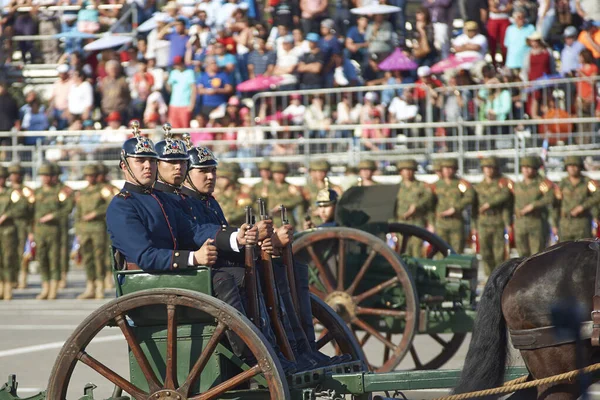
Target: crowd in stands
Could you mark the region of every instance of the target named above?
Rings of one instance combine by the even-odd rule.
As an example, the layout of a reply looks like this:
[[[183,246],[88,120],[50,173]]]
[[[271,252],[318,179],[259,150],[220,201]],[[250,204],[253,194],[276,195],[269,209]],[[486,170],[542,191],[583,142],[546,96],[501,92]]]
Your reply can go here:
[[[0,131],[63,129],[79,130],[105,128],[94,140],[120,142],[124,134],[115,134],[135,118],[147,129],[169,122],[175,128],[193,128],[192,140],[236,139],[241,145],[223,149],[226,153],[245,152],[244,139],[260,140],[271,137],[292,138],[303,133],[265,133],[250,128],[255,124],[308,126],[311,137],[342,137],[383,138],[398,134],[397,130],[367,127],[384,122],[496,120],[600,115],[596,77],[600,66],[600,0],[416,0],[415,13],[407,13],[410,0],[388,0],[401,11],[392,14],[356,15],[349,11],[377,0],[195,0],[179,0],[157,5],[156,1],[112,0],[107,2],[121,7],[99,9],[93,0],[4,0],[1,24],[3,66],[9,66],[16,51],[26,63],[58,64],[58,78],[47,103],[34,91],[23,94],[25,103],[20,105],[4,80],[0,85]],[[329,96],[286,96],[285,101],[252,103],[252,92],[238,90],[240,83],[259,77],[279,77],[278,88],[282,90],[369,86],[374,90],[364,93],[347,92],[332,101]],[[129,32],[137,26],[127,21],[114,25],[132,7],[136,7],[139,24],[152,18],[156,27],[139,35],[128,45],[88,53],[82,48],[94,39],[83,34],[96,34],[118,25],[116,32]],[[585,77],[590,79],[565,88],[531,91],[502,87],[502,83],[529,82],[559,74],[564,77]],[[406,71],[383,71],[378,65],[397,48],[419,67]],[[432,74],[431,67],[452,55],[468,58],[472,61],[442,74]],[[79,31],[63,40],[13,41],[14,35],[53,35]],[[330,124],[363,124],[363,129],[328,133]],[[201,130],[207,127],[240,127],[239,132],[218,134]],[[82,6],[79,11],[56,11],[43,7],[50,4]],[[573,127],[555,124],[541,127],[542,131],[559,134]],[[415,84],[410,89],[377,89],[378,85]],[[480,90],[462,89],[473,84],[491,85]],[[494,127],[490,133],[505,133],[506,127]],[[463,20],[462,28],[454,29],[455,18]],[[368,149],[377,150],[379,146],[370,142]],[[19,6],[33,6],[25,11],[18,11]],[[30,136],[24,143],[36,142]],[[289,150],[273,148],[275,153]]]

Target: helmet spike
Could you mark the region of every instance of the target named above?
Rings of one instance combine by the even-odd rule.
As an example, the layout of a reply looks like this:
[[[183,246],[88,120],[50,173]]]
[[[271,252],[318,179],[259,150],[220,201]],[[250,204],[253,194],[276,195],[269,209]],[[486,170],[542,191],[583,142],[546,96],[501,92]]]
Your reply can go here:
[[[187,133],[183,133],[182,138],[188,149],[189,150],[191,150],[193,146],[192,145],[191,141],[191,137],[189,133],[185,132]]]
[[[172,138],[172,134],[171,130],[172,128],[171,124],[167,123],[165,123],[162,128],[165,133],[165,139],[167,140],[171,140]]]
[[[137,138],[139,138],[141,135],[140,129],[140,125],[139,121],[135,120],[134,119],[131,123],[131,127],[133,132],[133,135]]]

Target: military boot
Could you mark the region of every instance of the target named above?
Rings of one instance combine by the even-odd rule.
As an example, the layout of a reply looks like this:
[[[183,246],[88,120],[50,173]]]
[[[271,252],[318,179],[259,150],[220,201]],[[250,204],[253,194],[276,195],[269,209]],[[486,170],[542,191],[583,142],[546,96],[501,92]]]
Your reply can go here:
[[[57,296],[59,281],[57,280],[50,280],[49,285],[48,297],[46,298],[49,300],[54,300],[58,297]]]
[[[105,280],[99,279],[95,281],[95,299],[104,299],[104,281]]]
[[[23,269],[19,272],[19,276],[18,280],[17,289],[25,289],[27,286],[27,268]]]
[[[94,281],[90,280],[89,279],[86,283],[86,287],[84,292],[77,296],[77,299],[94,299],[95,297],[95,290]]]
[[[65,289],[67,285],[67,274],[66,272],[62,272],[60,281],[58,283],[58,289]]]
[[[36,296],[36,299],[40,299],[44,300],[48,298],[49,290],[49,282],[47,281],[42,281],[42,290],[40,294]]]
[[[4,300],[11,300],[12,298],[13,282],[6,282],[4,283],[4,287],[3,296]]]
[[[105,277],[104,283],[105,289],[110,290],[114,289],[113,275],[111,273],[107,273]]]

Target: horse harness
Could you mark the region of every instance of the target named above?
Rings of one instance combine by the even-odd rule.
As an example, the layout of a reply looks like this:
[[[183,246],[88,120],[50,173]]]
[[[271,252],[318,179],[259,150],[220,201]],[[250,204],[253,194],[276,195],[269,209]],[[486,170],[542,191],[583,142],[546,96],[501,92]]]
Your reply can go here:
[[[518,350],[533,350],[541,348],[558,346],[559,345],[576,342],[574,338],[570,337],[559,338],[556,334],[556,326],[551,325],[543,327],[518,330],[509,330],[511,341],[514,348]],[[594,294],[592,304],[591,320],[582,322],[580,327],[579,338],[583,340],[591,339],[592,346],[600,346],[600,241],[592,241],[589,246],[593,250],[597,251],[597,259],[595,283]]]

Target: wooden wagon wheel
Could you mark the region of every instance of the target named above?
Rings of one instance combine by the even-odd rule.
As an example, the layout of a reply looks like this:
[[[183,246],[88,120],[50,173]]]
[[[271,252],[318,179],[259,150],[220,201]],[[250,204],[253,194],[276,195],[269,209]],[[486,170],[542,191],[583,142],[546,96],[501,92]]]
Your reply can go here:
[[[376,372],[389,372],[397,366],[410,349],[417,327],[419,305],[413,281],[399,257],[384,242],[373,235],[357,229],[341,228],[321,229],[302,236],[293,244],[294,255],[300,255],[310,263],[318,284],[311,284],[311,292],[323,300],[351,327],[354,334],[359,330],[381,342],[387,350],[388,357],[382,362],[376,362],[373,355],[367,354],[366,359],[370,369]],[[392,277],[360,293],[356,293],[358,286],[363,284],[363,280],[371,267],[376,257],[385,260],[393,272]],[[382,335],[377,329],[363,320],[374,316],[402,321],[403,328],[400,338],[396,343]],[[406,301],[402,310],[385,306],[377,308],[365,306],[362,302],[371,302],[385,289],[400,289]],[[355,276],[350,277],[346,276],[346,246],[361,246],[365,259]],[[337,250],[324,259],[314,250],[318,242],[331,243],[337,245]],[[334,272],[326,262],[332,257],[337,257]]]
[[[284,373],[276,356],[264,337],[249,320],[232,307],[209,295],[180,289],[153,289],[138,292],[116,299],[98,309],[84,320],[66,342],[60,352],[53,368],[47,391],[47,399],[66,400],[68,386],[75,366],[80,362],[90,367],[103,377],[125,391],[135,400],[197,400],[214,399],[261,374],[267,381],[268,398],[275,400],[289,398],[289,393]],[[228,330],[232,331],[240,337],[257,360],[257,364],[202,393],[192,393],[192,385],[199,378],[209,359]],[[115,372],[86,352],[87,346],[103,327],[116,324],[120,329],[142,371],[151,391],[146,392]],[[157,377],[144,353],[127,320],[127,314],[148,306],[157,307],[164,306],[166,311],[167,341],[166,373],[164,377]],[[183,383],[177,385],[177,312],[182,309],[197,310],[215,319],[215,329]]]
[[[398,223],[389,223],[387,231],[390,233],[397,233],[401,235],[398,247],[399,254],[404,254],[406,250],[410,238],[418,238],[428,243],[429,245],[424,256],[430,259],[439,254],[444,258],[451,254],[456,254],[453,248],[446,242],[438,236],[426,229],[413,225]],[[410,351],[411,357],[414,363],[415,369],[437,369],[441,367],[456,354],[466,337],[466,333],[455,333],[448,339],[444,338],[436,334],[429,334],[429,339],[426,346],[429,350],[439,348],[439,353],[431,359],[424,361],[418,354],[416,348],[412,347]],[[419,335],[419,339],[422,341],[424,335]]]

